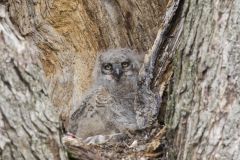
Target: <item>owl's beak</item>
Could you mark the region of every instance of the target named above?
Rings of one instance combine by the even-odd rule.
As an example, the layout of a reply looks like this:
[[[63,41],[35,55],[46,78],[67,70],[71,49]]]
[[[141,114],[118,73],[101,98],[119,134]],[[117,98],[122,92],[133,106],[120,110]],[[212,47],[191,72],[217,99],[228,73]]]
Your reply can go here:
[[[113,69],[113,75],[115,80],[118,81],[119,81],[121,77],[123,72],[122,71],[120,68],[117,67]]]

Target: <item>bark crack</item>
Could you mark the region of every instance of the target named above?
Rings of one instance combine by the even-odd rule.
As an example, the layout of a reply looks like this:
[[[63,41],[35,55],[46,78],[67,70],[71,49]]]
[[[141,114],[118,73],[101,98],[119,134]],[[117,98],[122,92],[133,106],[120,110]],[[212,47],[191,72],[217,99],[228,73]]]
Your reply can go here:
[[[10,83],[5,79],[4,75],[0,73],[0,76],[1,80],[3,83],[9,90],[10,91],[12,92],[12,87]]]
[[[12,60],[13,68],[18,76],[19,78],[22,82],[28,89],[30,92],[31,93],[33,94],[35,92],[33,92],[29,83],[24,77],[19,69],[15,64]]]

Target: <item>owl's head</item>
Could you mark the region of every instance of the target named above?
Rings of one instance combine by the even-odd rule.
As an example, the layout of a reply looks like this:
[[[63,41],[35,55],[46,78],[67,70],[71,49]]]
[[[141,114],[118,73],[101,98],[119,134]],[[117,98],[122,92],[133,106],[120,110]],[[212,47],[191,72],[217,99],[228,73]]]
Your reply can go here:
[[[136,80],[140,67],[139,55],[138,55],[132,50],[124,48],[119,48],[121,49],[111,49],[99,55],[97,59],[95,67],[94,72],[95,81],[98,82],[103,83],[101,82],[108,83],[123,83],[127,81],[129,81]]]

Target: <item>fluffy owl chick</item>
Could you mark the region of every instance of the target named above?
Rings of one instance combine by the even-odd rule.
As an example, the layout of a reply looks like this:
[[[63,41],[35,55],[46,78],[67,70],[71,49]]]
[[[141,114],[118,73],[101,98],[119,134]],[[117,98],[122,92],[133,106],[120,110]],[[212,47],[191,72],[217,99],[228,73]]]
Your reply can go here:
[[[76,111],[71,115],[69,125],[69,131],[74,134],[80,137],[85,138],[91,136],[103,134],[106,135],[133,130],[137,129],[136,118],[136,114],[134,110],[134,99],[136,94],[137,88],[137,82],[138,72],[140,68],[140,63],[138,55],[133,51],[129,49],[124,49],[112,49],[99,55],[96,61],[95,67],[93,73],[94,81],[93,85],[81,102]]]

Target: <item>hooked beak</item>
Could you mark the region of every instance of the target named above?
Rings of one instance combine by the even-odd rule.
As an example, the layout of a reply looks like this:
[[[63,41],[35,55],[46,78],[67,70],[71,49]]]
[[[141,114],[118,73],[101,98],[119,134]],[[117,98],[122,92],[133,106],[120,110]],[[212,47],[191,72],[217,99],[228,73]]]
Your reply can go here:
[[[113,75],[115,80],[118,81],[119,81],[123,73],[118,67],[114,69],[113,70]]]

